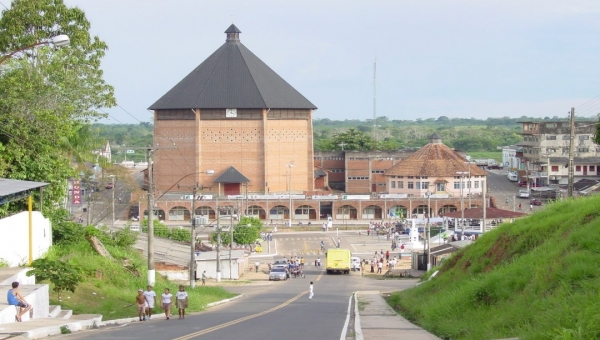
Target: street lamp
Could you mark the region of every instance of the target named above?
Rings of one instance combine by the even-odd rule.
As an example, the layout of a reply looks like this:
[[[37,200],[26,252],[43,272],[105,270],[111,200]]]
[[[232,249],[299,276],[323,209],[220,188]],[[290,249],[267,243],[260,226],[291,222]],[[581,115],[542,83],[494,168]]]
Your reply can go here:
[[[469,172],[456,172],[456,174],[460,175],[461,179],[460,183],[460,187],[461,207],[461,233],[464,234],[464,204],[463,183],[463,179],[464,175],[469,174]]]
[[[28,45],[20,48],[8,54],[3,56],[0,60],[0,64],[4,63],[7,60],[17,53],[21,52],[27,49],[32,48],[37,46],[51,44],[57,47],[65,46],[70,44],[70,40],[67,35],[61,34],[63,35],[58,35],[53,37],[48,40],[43,41]]]
[[[295,166],[292,161],[292,163],[284,165],[289,168],[288,188],[289,194],[289,207],[290,205],[289,212],[289,216],[288,226],[291,227],[292,225],[292,213],[293,209],[292,202],[292,194],[291,196],[292,188],[292,179],[291,181],[292,175],[292,168]]]

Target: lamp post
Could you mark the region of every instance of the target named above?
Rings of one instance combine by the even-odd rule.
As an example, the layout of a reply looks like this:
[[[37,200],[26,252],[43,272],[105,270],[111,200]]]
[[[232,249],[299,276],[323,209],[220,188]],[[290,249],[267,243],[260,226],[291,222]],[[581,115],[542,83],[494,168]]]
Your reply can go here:
[[[57,47],[65,46],[70,44],[70,40],[68,36],[63,34],[64,35],[58,35],[47,40],[28,45],[20,48],[10,53],[3,56],[0,60],[0,64],[4,63],[7,60],[17,53],[24,51],[24,50],[32,48],[37,46],[51,44]]]
[[[461,234],[464,234],[464,199],[463,188],[464,184],[463,179],[464,175],[469,174],[469,172],[456,172],[456,174],[460,175],[461,180],[460,183],[460,188],[461,208]]]
[[[286,165],[289,169],[288,188],[289,192],[289,207],[290,205],[289,212],[289,216],[288,226],[291,227],[292,225],[292,214],[293,210],[292,201],[292,194],[291,196],[292,188],[292,168],[295,166],[292,161],[292,163]]]

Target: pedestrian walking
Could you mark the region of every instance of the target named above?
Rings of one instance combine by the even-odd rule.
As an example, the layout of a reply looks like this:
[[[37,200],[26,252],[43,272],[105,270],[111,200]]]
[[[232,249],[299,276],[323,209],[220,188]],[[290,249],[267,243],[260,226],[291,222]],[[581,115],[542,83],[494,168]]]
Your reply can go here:
[[[530,204],[530,211],[533,211],[533,204]]]
[[[313,288],[313,281],[311,281],[309,287],[309,299],[312,299],[314,295]]]
[[[136,297],[137,310],[139,318],[139,321],[144,321],[146,320],[145,316],[146,304],[146,298],[144,295],[144,290],[140,288],[139,290],[138,288],[138,294]]]
[[[172,295],[169,288],[164,288],[164,292],[161,296],[161,302],[162,310],[163,308],[165,314],[166,320],[169,320],[170,318],[172,303]]]
[[[321,265],[321,261],[319,256],[317,259],[317,267],[320,267]]]
[[[151,285],[147,285],[147,290],[143,292],[144,297],[145,295],[146,301],[146,314],[149,321],[151,318],[155,302],[156,294],[152,289],[153,288]]]
[[[337,243],[337,248],[340,248],[341,242],[340,238],[338,238]]]
[[[206,271],[203,271],[201,279],[202,281],[202,286],[205,286],[206,278]]]
[[[185,310],[188,306],[188,295],[183,285],[179,285],[179,290],[176,294],[179,319],[185,319]]]
[[[255,271],[257,274],[259,267],[260,263],[257,261],[255,263]]]
[[[380,274],[382,273],[383,263],[383,259],[377,263],[377,269],[378,267],[377,273]]]

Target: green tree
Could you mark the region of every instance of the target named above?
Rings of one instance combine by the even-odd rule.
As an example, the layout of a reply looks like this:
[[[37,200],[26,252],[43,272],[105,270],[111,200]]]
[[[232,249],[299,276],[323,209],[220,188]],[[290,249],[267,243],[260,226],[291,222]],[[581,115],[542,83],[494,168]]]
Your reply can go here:
[[[362,132],[355,128],[351,128],[346,131],[341,133],[338,133],[333,136],[331,144],[336,145],[338,149],[342,149],[342,143],[344,150],[357,150],[361,151],[372,150],[375,148],[376,144],[375,140],[364,132]]]
[[[31,265],[33,269],[28,271],[25,275],[29,276],[36,275],[36,280],[43,281],[50,281],[54,286],[53,291],[57,293],[59,301],[61,300],[61,295],[64,290],[68,291],[75,292],[76,287],[82,280],[82,276],[79,269],[75,266],[65,261],[44,259],[44,258],[34,260]]]
[[[36,43],[45,41],[58,34],[67,34],[72,42],[69,46],[56,49],[46,46],[40,46],[18,53],[0,65],[0,172],[0,177],[47,182],[51,184],[44,189],[45,209],[58,207],[66,192],[65,187],[68,179],[75,175],[70,163],[72,157],[82,154],[90,146],[79,138],[86,134],[83,127],[104,115],[99,108],[115,106],[113,88],[104,81],[99,63],[108,46],[97,37],[91,37],[89,33],[90,24],[81,9],[65,7],[62,0],[14,0],[9,9],[3,11],[0,20],[0,54],[7,54]],[[24,205],[23,201],[4,206],[2,214],[11,209],[20,210]]]

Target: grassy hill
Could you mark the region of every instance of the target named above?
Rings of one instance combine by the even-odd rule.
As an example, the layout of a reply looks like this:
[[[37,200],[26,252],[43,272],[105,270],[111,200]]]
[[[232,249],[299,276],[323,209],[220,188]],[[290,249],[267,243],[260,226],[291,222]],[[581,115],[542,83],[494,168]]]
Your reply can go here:
[[[537,213],[487,233],[472,245],[464,249],[445,261],[436,277],[415,288],[393,294],[389,301],[392,306],[410,320],[444,339],[494,339],[512,337],[523,339],[600,339],[600,197],[591,197],[556,203]]]

